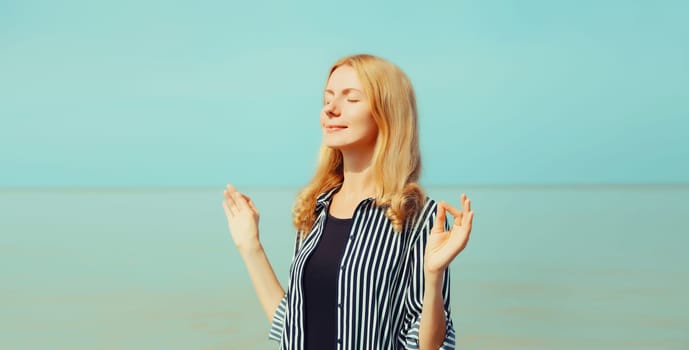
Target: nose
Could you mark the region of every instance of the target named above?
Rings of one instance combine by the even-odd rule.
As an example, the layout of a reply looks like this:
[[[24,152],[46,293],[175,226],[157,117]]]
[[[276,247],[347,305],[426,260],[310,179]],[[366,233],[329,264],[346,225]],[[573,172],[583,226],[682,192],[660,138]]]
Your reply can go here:
[[[338,100],[337,98],[333,98],[333,99],[328,102],[328,103],[324,105],[324,110],[325,114],[329,117],[339,117],[340,115],[340,110]]]

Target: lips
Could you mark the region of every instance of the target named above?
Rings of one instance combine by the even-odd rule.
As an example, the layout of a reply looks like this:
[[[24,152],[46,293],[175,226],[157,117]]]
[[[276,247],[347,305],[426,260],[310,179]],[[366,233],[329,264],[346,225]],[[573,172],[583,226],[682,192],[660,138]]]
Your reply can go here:
[[[328,131],[337,131],[342,130],[347,128],[346,126],[338,125],[326,125],[325,128]]]

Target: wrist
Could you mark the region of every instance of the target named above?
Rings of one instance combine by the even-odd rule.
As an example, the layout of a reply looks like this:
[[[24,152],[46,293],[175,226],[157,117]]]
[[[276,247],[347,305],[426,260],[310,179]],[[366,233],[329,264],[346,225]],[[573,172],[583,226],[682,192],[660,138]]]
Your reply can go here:
[[[443,271],[426,271],[424,275],[425,283],[426,288],[430,287],[433,288],[438,288],[438,289],[442,288],[443,276]]]
[[[241,256],[245,258],[253,256],[262,252],[263,251],[263,247],[259,240],[253,240],[241,244],[236,246]]]

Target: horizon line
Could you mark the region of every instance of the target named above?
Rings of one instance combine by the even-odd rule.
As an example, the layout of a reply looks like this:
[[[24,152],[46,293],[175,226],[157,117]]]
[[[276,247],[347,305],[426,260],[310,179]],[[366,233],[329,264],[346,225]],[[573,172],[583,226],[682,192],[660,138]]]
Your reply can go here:
[[[682,182],[678,183],[502,183],[492,184],[488,183],[482,184],[438,184],[421,186],[430,189],[455,188],[459,187],[480,188],[590,188],[610,187],[615,188],[638,188],[642,187],[657,188],[666,188],[689,187],[689,182]],[[55,192],[64,191],[178,191],[219,190],[225,186],[196,185],[182,185],[178,186],[16,186],[10,187],[0,186],[0,192],[43,191]],[[266,190],[297,190],[302,188],[306,185],[257,185],[238,185],[240,188],[253,190],[257,189]]]

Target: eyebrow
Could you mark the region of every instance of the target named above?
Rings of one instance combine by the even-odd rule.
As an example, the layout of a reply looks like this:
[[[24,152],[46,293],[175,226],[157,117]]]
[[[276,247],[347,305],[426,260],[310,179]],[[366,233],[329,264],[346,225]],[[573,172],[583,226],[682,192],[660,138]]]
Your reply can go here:
[[[358,89],[354,88],[346,88],[342,90],[342,93],[345,94],[345,95],[350,93],[351,92],[357,92],[362,93],[362,91]],[[325,93],[330,94],[335,94],[333,90],[329,89],[327,89],[326,88]]]

